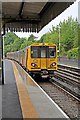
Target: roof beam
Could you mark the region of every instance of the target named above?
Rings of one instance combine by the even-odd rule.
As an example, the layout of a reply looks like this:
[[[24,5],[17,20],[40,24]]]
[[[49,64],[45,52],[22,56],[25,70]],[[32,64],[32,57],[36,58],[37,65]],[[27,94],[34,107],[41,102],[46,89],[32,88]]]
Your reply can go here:
[[[24,3],[23,1],[21,4],[21,6],[19,12],[19,13],[20,18],[23,10],[24,4]]]
[[[16,23],[14,22],[21,23],[19,22],[30,23],[35,24],[40,22],[40,19],[33,19],[35,20],[29,19],[30,20],[26,19],[19,20],[13,19],[15,20],[12,19],[10,20],[9,20],[5,23]]]
[[[43,16],[46,11],[49,10],[50,7],[53,6],[54,6],[55,2],[47,2],[46,4],[39,14],[41,18],[41,16]]]

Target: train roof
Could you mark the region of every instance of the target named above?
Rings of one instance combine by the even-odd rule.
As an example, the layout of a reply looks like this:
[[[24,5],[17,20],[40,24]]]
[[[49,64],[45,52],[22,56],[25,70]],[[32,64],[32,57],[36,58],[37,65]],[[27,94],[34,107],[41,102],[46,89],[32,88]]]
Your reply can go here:
[[[35,43],[31,45],[29,46],[56,46],[56,44],[50,43]]]
[[[26,47],[20,50],[12,52],[8,52],[7,54],[12,53],[18,53],[23,51],[27,49],[32,46],[56,46],[56,44],[50,43],[35,43],[33,44],[29,45],[31,46],[26,46]]]

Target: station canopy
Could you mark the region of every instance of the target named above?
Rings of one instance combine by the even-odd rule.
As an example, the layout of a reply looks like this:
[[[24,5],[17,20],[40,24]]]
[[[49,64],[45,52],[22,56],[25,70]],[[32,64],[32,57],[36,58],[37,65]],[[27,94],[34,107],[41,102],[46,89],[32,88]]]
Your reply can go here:
[[[5,27],[5,31],[7,31],[8,33],[9,29],[12,33],[12,31],[21,32],[19,31],[28,32],[38,32],[47,24],[61,13],[73,3],[74,2],[51,2],[47,0],[43,0],[40,2],[38,2],[34,0],[33,1],[32,3],[30,0],[26,1],[28,0],[23,1],[21,0],[15,0],[15,2],[13,2],[10,0],[9,1],[8,3],[8,0],[2,0],[2,25],[4,29]]]

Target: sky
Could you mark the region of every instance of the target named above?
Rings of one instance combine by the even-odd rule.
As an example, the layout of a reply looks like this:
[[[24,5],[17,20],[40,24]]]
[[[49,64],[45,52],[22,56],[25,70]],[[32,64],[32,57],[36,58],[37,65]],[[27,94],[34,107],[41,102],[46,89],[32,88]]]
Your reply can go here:
[[[46,33],[49,32],[50,29],[52,29],[52,24],[54,26],[59,25],[60,21],[63,22],[64,19],[67,20],[69,16],[72,16],[72,18],[76,19],[76,16],[78,19],[78,15],[79,11],[78,8],[80,4],[77,3],[80,3],[80,0],[75,0],[77,1],[73,3],[75,4],[70,5],[70,7],[69,7],[63,12],[53,20],[48,24],[38,33],[27,33],[23,32],[25,33],[21,32],[16,32],[16,35],[21,38],[22,37],[26,37],[27,38],[32,34],[36,37],[38,38],[36,39],[40,39],[41,36]]]

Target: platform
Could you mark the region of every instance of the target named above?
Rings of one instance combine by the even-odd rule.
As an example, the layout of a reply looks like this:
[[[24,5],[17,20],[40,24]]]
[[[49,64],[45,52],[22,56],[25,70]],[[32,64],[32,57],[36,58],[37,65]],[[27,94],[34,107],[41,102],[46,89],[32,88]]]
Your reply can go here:
[[[14,74],[13,69],[12,63],[10,61],[6,60],[4,62],[4,67],[5,75],[4,73],[5,77],[4,75],[5,81],[5,82],[3,86],[2,87],[2,118],[22,118],[22,114],[19,100],[17,88]]]
[[[68,117],[59,107],[54,101],[52,101],[50,97],[43,91],[41,87],[39,87],[37,83],[30,77],[28,73],[27,73],[15,62],[13,62],[9,60],[5,60],[5,84],[2,88],[2,117],[5,118],[60,118],[68,118]]]

